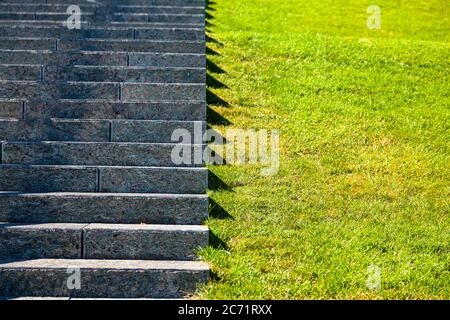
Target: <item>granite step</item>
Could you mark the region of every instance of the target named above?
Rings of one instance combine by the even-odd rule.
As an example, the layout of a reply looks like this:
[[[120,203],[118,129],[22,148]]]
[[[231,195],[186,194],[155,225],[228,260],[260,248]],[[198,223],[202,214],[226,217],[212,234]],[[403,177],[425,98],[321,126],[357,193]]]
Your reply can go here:
[[[58,42],[57,47],[59,51],[110,51],[131,52],[154,53],[182,53],[205,54],[205,41],[190,41],[174,40],[168,41],[146,40],[125,40],[95,39],[73,40],[62,39],[56,41]],[[10,49],[22,49],[23,44],[19,38],[18,42],[17,46],[12,42],[14,38],[6,38],[9,42],[11,40]],[[49,45],[49,43],[36,43],[33,45],[37,47],[40,46]],[[52,48],[47,49],[51,50]]]
[[[205,20],[204,14],[189,14],[153,13],[115,13],[110,17],[103,17],[98,15],[94,12],[83,11],[81,17],[81,21],[91,23],[96,23],[100,22],[105,23],[110,21],[117,22],[131,22],[154,23],[177,23],[202,24]],[[36,13],[19,11],[21,12],[0,12],[0,21],[5,20],[52,21],[56,21],[64,25],[70,16],[69,14],[60,12],[44,12]]]
[[[47,66],[43,68],[43,73],[42,77],[43,81],[71,81],[94,82],[127,82],[168,83],[206,83],[206,68],[169,68],[132,66]],[[33,65],[28,69],[23,66],[15,68],[6,66],[5,69],[9,72],[4,76],[0,77],[6,77],[17,78],[21,77],[31,79],[36,76],[36,69]],[[0,72],[3,70],[0,64]]]
[[[206,103],[203,101],[173,101],[169,102],[165,101],[136,103],[108,101],[72,100],[60,100],[47,102],[31,101],[25,103],[25,118],[34,120],[39,119],[57,118],[70,119],[108,119],[157,120],[196,121],[206,119]],[[0,117],[20,117],[22,113],[22,101],[0,101]]]
[[[139,6],[157,5],[160,6],[200,6],[205,7],[205,0],[107,0],[101,2],[100,1],[101,5],[116,5]],[[86,4],[86,0],[19,0],[21,1],[13,0],[6,0],[5,2],[11,3],[28,4]]]
[[[185,167],[144,167],[102,166],[22,165],[13,165],[1,164],[0,169],[0,191],[29,192],[92,192],[115,193],[162,193],[185,194],[201,194],[207,191],[208,172],[207,168]]]
[[[55,141],[110,141],[111,133],[111,125],[109,120],[82,120],[48,119],[40,121],[32,120],[10,119],[2,119],[0,122],[0,141],[46,141],[50,140]]]
[[[143,22],[135,21],[137,22],[105,21],[80,21],[81,29],[86,28],[107,28],[111,27],[128,28],[138,27],[145,28],[171,28],[184,29],[182,28],[192,29],[192,28],[196,29],[200,28],[204,29],[205,26],[204,23],[191,23],[169,22],[149,22],[145,21]],[[60,21],[46,20],[15,20],[4,19],[0,21],[0,26],[8,26],[12,25],[23,26],[47,26],[66,27],[65,22]]]
[[[209,232],[207,227],[201,226],[185,225],[109,224],[53,224],[20,224],[0,222],[0,257],[19,259],[58,258],[65,259],[113,259],[162,260],[195,260],[197,249],[208,245]]]
[[[205,45],[204,41],[195,41],[173,40],[168,41],[154,40],[104,39],[93,39],[75,40],[50,38],[22,37],[0,37],[0,49],[15,50],[28,50],[71,51],[108,51],[131,52],[154,53],[182,53],[205,54]]]
[[[208,195],[178,194],[147,194],[107,193],[28,193],[0,192],[0,221],[7,221],[17,223],[97,223],[138,224],[142,223],[151,224],[177,224],[192,225],[201,224],[208,218]]]
[[[174,163],[171,157],[176,144],[132,143],[119,143],[113,142],[109,143],[87,142],[56,142],[6,142],[2,143],[2,164],[9,164],[52,165],[90,165],[113,166],[155,166],[170,167],[181,166],[185,167],[196,166],[203,166],[205,162],[197,163],[193,162],[180,164]],[[191,154],[198,153],[202,155],[206,145],[186,145],[186,148],[190,150]]]
[[[14,297],[21,296],[32,296],[96,298],[178,298],[194,293],[199,282],[206,282],[209,277],[209,269],[206,263],[194,261],[168,261],[132,260],[43,259],[36,260],[0,262],[0,296]],[[74,274],[74,270],[79,270],[81,276],[80,281],[81,285],[80,289],[70,289],[67,285],[70,276]]]
[[[78,259],[82,259],[82,228],[87,224],[17,224],[0,222],[0,256],[3,260],[5,257],[16,259],[56,258]]]
[[[69,39],[131,39],[162,40],[168,41],[171,40],[188,40],[192,41],[199,40],[205,40],[204,30],[201,28],[147,28],[99,27],[95,28],[91,27],[82,28],[78,30],[70,30],[63,26],[52,26],[14,25],[4,26],[0,26],[0,34],[4,37],[23,37]]]
[[[9,65],[17,65],[26,63],[31,65],[56,66],[91,65],[92,66],[118,66],[176,68],[206,68],[206,59],[204,54],[162,53],[140,53],[110,52],[106,51],[100,52],[87,51],[83,52],[66,52],[42,50],[0,50],[0,64]]]
[[[128,142],[161,143],[181,142],[189,144],[194,143],[202,143],[201,139],[207,123],[199,121],[181,121],[159,120],[104,120],[82,119],[54,119],[40,120],[30,119],[26,120],[14,119],[0,119],[0,141],[73,141],[96,142]],[[191,135],[191,141],[186,141],[172,140],[172,133],[178,129],[186,130]],[[194,134],[198,136],[197,141],[194,141]]]
[[[96,12],[97,14],[101,14],[107,11],[111,12],[124,13],[169,14],[203,14],[205,8],[200,6],[190,6],[146,5],[135,6],[119,5],[108,6],[91,4],[85,3],[77,3],[80,8],[82,15],[85,12]],[[59,13],[69,15],[65,13],[69,4],[40,4],[6,3],[8,4],[0,3],[0,11],[5,13],[10,12],[39,13]]]
[[[113,224],[90,224],[83,228],[83,258],[88,259],[119,259],[158,260],[197,260],[196,251],[207,246],[209,241],[209,232],[208,228],[204,226],[182,225],[153,225],[137,224],[133,225]]]
[[[168,83],[205,83],[206,79],[206,68],[164,68],[158,67],[128,66],[79,66],[75,65],[69,66],[48,66],[42,67],[39,65],[8,65],[0,64],[0,80],[23,81],[73,82],[77,81],[82,82],[129,82]]]
[[[25,81],[14,81],[2,80],[0,83],[0,99],[13,99],[36,100],[43,101],[61,99],[80,99],[111,100],[129,102],[166,101],[189,100],[206,101],[206,84],[194,84],[190,83],[182,84],[152,83],[124,83],[104,82],[100,83],[96,82],[47,82]]]

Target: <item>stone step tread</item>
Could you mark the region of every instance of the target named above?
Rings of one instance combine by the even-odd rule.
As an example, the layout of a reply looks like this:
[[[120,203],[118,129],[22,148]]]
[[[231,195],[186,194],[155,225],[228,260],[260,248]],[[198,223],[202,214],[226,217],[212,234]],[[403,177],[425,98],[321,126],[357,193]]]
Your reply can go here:
[[[88,193],[70,192],[34,193],[0,192],[0,221],[7,221],[21,223],[60,223],[64,222],[73,223],[118,223],[135,224],[139,223],[158,224],[200,224],[208,218],[208,196],[204,194],[175,194],[141,193]]]
[[[185,101],[171,102],[167,101],[136,103],[118,102],[112,101],[80,100],[59,100],[43,102],[35,101],[26,102],[16,99],[2,99],[0,102],[0,118],[9,119],[16,118],[23,118],[37,120],[53,118],[68,119],[90,119],[101,120],[105,119],[118,120],[167,120],[190,121],[204,121],[206,118],[206,103],[199,101]]]
[[[6,260],[0,261],[0,270],[15,269],[53,269],[65,271],[69,268],[78,268],[82,270],[154,270],[181,271],[186,270],[209,271],[209,267],[206,263],[198,261],[172,261],[150,260],[109,260],[87,259],[35,259],[37,260],[11,261]]]
[[[186,6],[187,5],[192,5],[205,6],[205,0],[121,0],[120,3],[122,5],[180,5]],[[16,3],[23,4],[21,3],[38,4],[46,4],[44,3],[53,4],[76,4],[80,3],[84,4],[87,2],[84,0],[19,0],[21,1],[13,0],[5,0],[9,3]],[[109,4],[112,0],[101,1],[102,4]]]
[[[125,166],[87,166],[65,165],[33,165],[1,164],[0,169],[0,191],[30,192],[95,192],[118,193],[152,193],[201,194],[206,192],[208,181],[208,169],[201,167],[153,167]]]
[[[0,257],[17,258],[47,258],[122,259],[161,260],[196,260],[195,251],[207,246],[209,239],[209,231],[207,227],[198,225],[157,225],[135,224],[106,224],[48,223],[40,224],[0,222]]]
[[[61,259],[35,259],[33,260],[0,262],[0,296],[14,297],[23,296],[35,296],[85,298],[180,298],[195,293],[198,284],[207,281],[210,275],[208,264],[198,261],[177,261],[125,260]],[[68,277],[74,273],[67,273],[72,270],[80,270],[81,280],[81,289],[69,289],[67,285]]]
[[[200,121],[160,120],[131,120],[119,119],[115,120],[75,119],[50,119],[44,120],[26,119],[0,119],[0,141],[9,141],[13,142],[26,141],[32,142],[43,141],[56,141],[103,142],[170,143],[172,143],[172,133],[178,129],[183,129],[192,135],[196,134],[201,137],[206,128],[206,122]]]
[[[46,82],[69,81],[73,82],[77,81],[86,82],[120,82],[143,83],[205,83],[206,79],[206,68],[188,68],[166,67],[125,66],[46,66],[18,64],[10,65],[0,64],[0,80],[23,81],[39,81]]]
[[[191,100],[206,101],[206,84],[198,83],[158,83],[126,82],[122,83],[114,82],[76,82],[78,81],[55,82],[21,81],[5,80],[0,80],[0,98],[7,99],[44,100],[67,99],[87,99],[110,100],[133,102]]]
[[[195,29],[199,28],[204,30],[204,23],[190,23],[168,22],[128,22],[112,21],[108,22],[94,21],[93,22],[81,21],[81,28],[113,28],[117,27],[122,28],[136,28],[134,27],[143,28],[167,28],[190,29],[194,28]],[[44,20],[24,20],[16,19],[10,20],[6,19],[2,19],[0,22],[0,26],[5,26],[16,25],[25,26],[29,25],[30,27],[37,26],[55,26],[59,27],[61,26],[65,27],[60,21]]]
[[[0,30],[2,37],[32,37],[37,38],[41,37],[45,38],[66,39],[91,39],[142,40],[184,40],[188,40],[192,41],[196,40],[205,41],[205,34],[202,28],[145,28],[141,27],[131,28],[89,28],[83,28],[79,30],[70,30],[62,26],[59,27],[51,26],[0,26]]]
[[[204,166],[204,161],[200,162],[182,163],[178,164],[173,161],[172,156],[172,152],[177,144],[129,143],[118,143],[112,142],[108,143],[84,142],[4,142],[2,145],[2,164],[34,164],[41,165],[45,164],[60,165],[104,165],[127,166],[182,166],[186,167],[195,166]],[[203,154],[206,145],[187,145],[185,148],[190,150],[191,154],[198,152]]]
[[[79,40],[65,39],[59,40],[56,38],[34,37],[0,37],[0,49],[32,50],[71,51],[106,51],[127,52],[160,53],[190,53],[205,54],[205,41],[178,40],[146,40],[124,39],[85,39]]]
[[[43,50],[12,50],[0,49],[0,64],[9,65],[17,65],[24,64],[28,65],[55,66],[70,66],[74,65],[81,66],[89,66],[104,67],[108,66],[121,67],[186,68],[206,68],[206,58],[204,54],[164,53],[132,53],[108,51],[102,51],[98,52],[92,51],[70,52],[66,52]]]

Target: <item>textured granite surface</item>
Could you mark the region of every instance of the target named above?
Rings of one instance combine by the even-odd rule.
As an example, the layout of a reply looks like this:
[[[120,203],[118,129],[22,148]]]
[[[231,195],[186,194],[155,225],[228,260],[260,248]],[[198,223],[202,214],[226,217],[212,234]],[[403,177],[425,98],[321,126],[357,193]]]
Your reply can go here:
[[[148,261],[136,260],[132,261],[114,260],[64,260],[40,259],[38,260],[13,262],[0,264],[0,295],[12,297],[17,296],[46,296],[116,298],[137,298],[150,297],[157,298],[161,297],[172,298],[182,297],[187,293],[195,292],[197,283],[207,281],[209,274],[208,266],[203,263],[197,262],[165,261]],[[71,273],[67,273],[68,268],[80,268],[81,284],[80,290],[75,289],[71,290],[66,286]]]
[[[97,191],[97,168],[49,166],[7,165],[0,165],[0,190],[6,191],[41,192],[69,192],[73,191],[82,192],[93,192]]]
[[[0,118],[21,118],[23,113],[23,103],[20,101],[0,101]]]
[[[140,40],[110,40],[90,39],[88,40],[62,40],[58,41],[58,48],[61,50],[73,50],[96,51],[114,51],[137,52],[150,52],[181,53],[192,53],[205,54],[205,41],[162,41]]]
[[[175,226],[153,225],[118,225],[90,224],[84,228],[84,258],[89,259],[133,259],[156,260],[196,260],[196,249],[207,246],[209,233],[208,228],[201,226]]]
[[[171,154],[174,144],[153,144],[131,143],[61,142],[11,142],[9,143],[3,143],[3,164],[7,164],[66,165],[89,165],[120,166],[176,166],[171,158]],[[202,148],[196,149],[192,145],[191,150],[192,154],[197,151],[202,152]],[[197,164],[192,163],[191,166],[199,166],[202,164]]]
[[[67,120],[63,119],[31,120],[17,120],[0,120],[0,140],[19,141],[45,141],[49,140],[58,141],[110,141],[110,122],[105,120]]]
[[[135,223],[188,224],[201,224],[208,217],[208,197],[204,195],[145,194],[81,193],[52,193],[30,194],[0,193],[0,221],[40,223],[58,222],[81,223]]]
[[[133,67],[91,66],[46,66],[44,69],[44,81],[78,81],[113,82],[138,82],[161,83],[205,83],[206,77],[206,69],[202,68],[166,68],[144,67],[137,66]],[[28,71],[25,67],[17,68],[10,70],[8,68],[9,73],[3,77],[9,76],[13,80],[20,76],[26,80],[34,75],[33,70]],[[37,75],[40,75],[39,68]]]
[[[7,223],[0,223],[0,257],[11,257],[24,259],[43,258],[63,258],[74,259],[81,258],[81,248],[82,228],[86,225],[82,224],[35,224],[37,225],[29,224],[22,225]]]
[[[103,192],[158,193],[175,193],[179,194],[188,193],[198,194],[206,192],[207,187],[207,182],[208,170],[205,168],[163,168],[153,167],[149,168],[129,167],[104,167],[100,169],[100,191]]]
[[[74,100],[70,101],[27,102],[26,107],[26,116],[31,119],[54,118],[65,118],[74,119],[78,118],[101,119],[109,119],[160,120],[204,120],[206,117],[206,102],[199,101],[159,102],[128,103],[124,102],[108,102],[78,101]]]
[[[206,84],[161,84],[139,83],[121,83],[121,100],[124,101],[136,102],[151,101],[158,101],[167,100],[171,101],[182,100],[191,100],[206,101]]]

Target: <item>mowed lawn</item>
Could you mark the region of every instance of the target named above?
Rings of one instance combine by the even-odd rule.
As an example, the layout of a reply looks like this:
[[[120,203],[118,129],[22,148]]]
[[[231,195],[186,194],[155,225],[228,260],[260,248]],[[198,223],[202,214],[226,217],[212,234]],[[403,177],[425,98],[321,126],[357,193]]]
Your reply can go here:
[[[199,297],[206,299],[450,299],[450,128],[449,80],[450,68],[450,4],[447,0],[371,1],[355,0],[211,0],[208,8],[209,62],[209,122],[212,127],[223,133],[232,128],[281,129],[280,169],[277,175],[267,178],[260,174],[261,166],[247,165],[210,166],[211,170],[217,177],[211,185],[211,217],[207,222],[213,234],[210,248],[200,251],[201,258],[211,264],[214,279],[199,289]],[[369,30],[366,25],[368,5],[378,5],[381,9],[381,30]],[[381,290],[367,288],[367,267],[376,265],[381,270]]]

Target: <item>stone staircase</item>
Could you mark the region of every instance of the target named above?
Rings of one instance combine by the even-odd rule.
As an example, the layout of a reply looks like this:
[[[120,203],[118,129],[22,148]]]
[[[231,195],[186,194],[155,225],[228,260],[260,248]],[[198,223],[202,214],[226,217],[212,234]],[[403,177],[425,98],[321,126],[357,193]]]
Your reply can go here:
[[[209,267],[196,259],[197,248],[208,246],[209,230],[202,224],[208,214],[208,199],[206,194],[208,175],[206,166],[197,164],[176,166],[170,158],[175,143],[171,141],[172,131],[180,128],[187,129],[192,135],[196,129],[205,130],[206,115],[205,1],[200,0],[1,0],[0,5],[0,135],[1,145],[0,192],[0,297],[136,298],[178,298],[193,295],[198,284],[208,280]],[[62,24],[70,16],[66,12],[68,5],[79,5],[82,13],[81,30],[70,30]],[[68,279],[79,270],[79,289],[68,286]],[[195,150],[206,147],[202,143],[189,145]]]

